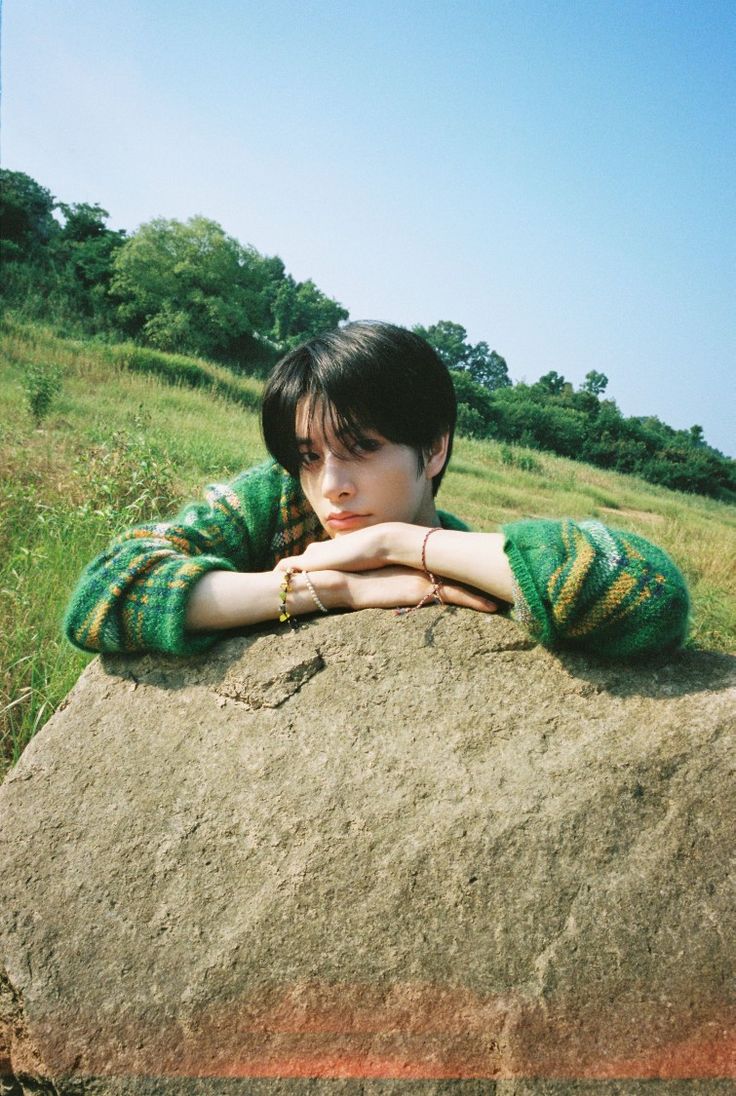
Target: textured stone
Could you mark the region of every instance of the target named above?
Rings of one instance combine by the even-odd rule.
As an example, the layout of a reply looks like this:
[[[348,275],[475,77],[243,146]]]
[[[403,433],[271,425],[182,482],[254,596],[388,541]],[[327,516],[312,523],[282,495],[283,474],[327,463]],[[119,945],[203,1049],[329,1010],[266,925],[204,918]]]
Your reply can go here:
[[[434,607],[402,618],[378,611],[322,618],[290,634],[266,632],[230,640],[198,659],[113,658],[92,662],[60,711],[33,741],[0,790],[0,1066],[8,1092],[144,1094],[272,1094],[526,1096],[725,1092],[734,1078],[734,896],[729,869],[736,823],[733,789],[736,658],[696,652],[641,666],[605,665],[534,648],[512,621]]]

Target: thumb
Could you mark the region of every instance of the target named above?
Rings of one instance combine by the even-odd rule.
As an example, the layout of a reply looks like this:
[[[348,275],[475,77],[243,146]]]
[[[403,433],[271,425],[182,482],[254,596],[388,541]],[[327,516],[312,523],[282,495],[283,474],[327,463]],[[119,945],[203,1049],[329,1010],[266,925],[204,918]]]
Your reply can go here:
[[[288,570],[297,571],[301,570],[301,566],[298,564],[302,557],[298,556],[288,557],[278,561],[274,567],[274,571],[285,572]]]

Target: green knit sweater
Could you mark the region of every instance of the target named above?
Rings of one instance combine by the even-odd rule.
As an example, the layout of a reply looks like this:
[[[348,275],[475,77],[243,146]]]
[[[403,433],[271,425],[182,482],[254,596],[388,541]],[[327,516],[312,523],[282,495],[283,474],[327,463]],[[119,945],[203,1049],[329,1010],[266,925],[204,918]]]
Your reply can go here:
[[[73,644],[85,650],[108,652],[160,651],[190,655],[210,647],[223,633],[187,633],[184,626],[187,601],[194,584],[209,570],[252,572],[271,570],[280,559],[302,552],[309,544],[326,536],[297,482],[270,459],[236,478],[231,484],[210,487],[204,503],[189,505],[172,521],[142,525],[122,534],[86,568],[72,597],[65,620],[65,633]],[[506,551],[514,576],[514,614],[542,644],[578,647],[613,658],[664,650],[680,645],[686,634],[689,605],[687,590],[681,574],[663,551],[636,535],[609,530],[598,522],[520,521],[503,527]],[[464,523],[440,510],[442,527],[466,530]]]

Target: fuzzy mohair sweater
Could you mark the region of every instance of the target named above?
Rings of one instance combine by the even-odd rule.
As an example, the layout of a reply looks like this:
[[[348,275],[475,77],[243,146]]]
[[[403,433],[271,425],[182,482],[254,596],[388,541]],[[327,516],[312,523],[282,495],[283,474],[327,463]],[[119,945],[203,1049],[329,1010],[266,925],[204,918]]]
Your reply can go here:
[[[187,505],[173,521],[144,524],[122,534],[86,568],[73,594],[65,619],[65,633],[73,644],[85,650],[105,652],[158,651],[186,655],[202,651],[222,637],[223,632],[187,633],[184,624],[188,597],[195,583],[209,570],[251,572],[271,570],[280,559],[302,552],[310,543],[326,537],[299,484],[271,459],[237,477],[231,484],[210,487],[204,503]],[[668,650],[679,646],[686,636],[689,610],[688,592],[682,574],[663,551],[640,536],[610,529],[596,521],[523,520],[503,526],[505,549],[514,577],[514,615],[543,645],[572,647],[616,659]],[[465,523],[439,510],[442,527],[467,531]]]

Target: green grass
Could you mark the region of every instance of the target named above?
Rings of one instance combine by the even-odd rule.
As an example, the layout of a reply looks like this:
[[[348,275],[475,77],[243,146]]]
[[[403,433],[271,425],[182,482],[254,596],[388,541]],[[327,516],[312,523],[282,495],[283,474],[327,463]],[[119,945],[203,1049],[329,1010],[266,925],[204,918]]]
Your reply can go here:
[[[123,527],[173,512],[185,499],[197,497],[203,483],[229,478],[265,456],[256,415],[250,410],[259,398],[260,382],[237,377],[212,364],[130,348],[63,339],[40,327],[4,320],[0,331],[0,617],[4,623],[0,639],[0,777],[56,708],[90,658],[68,647],[58,631],[64,607],[81,569]],[[501,522],[529,516],[598,517],[613,526],[631,529],[655,540],[677,559],[690,583],[694,604],[691,645],[723,651],[736,650],[736,587],[732,562],[736,557],[736,508],[709,499],[672,492],[633,478],[508,444],[459,439],[438,502],[479,529],[494,529]],[[24,375],[30,366],[60,369],[64,385],[39,429],[35,427],[23,388]]]

